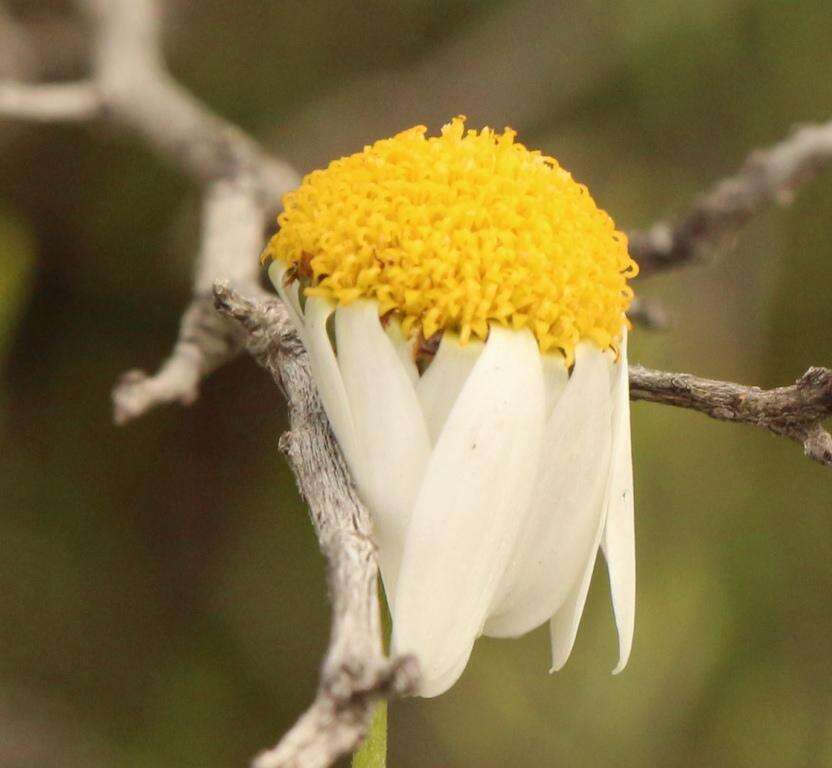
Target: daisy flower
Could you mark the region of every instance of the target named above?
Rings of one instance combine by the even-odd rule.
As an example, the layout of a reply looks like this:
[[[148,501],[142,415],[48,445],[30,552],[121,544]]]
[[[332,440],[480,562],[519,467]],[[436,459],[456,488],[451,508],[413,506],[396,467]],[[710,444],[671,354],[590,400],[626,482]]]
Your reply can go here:
[[[434,138],[420,125],[313,172],[286,199],[278,230],[264,253],[270,275],[304,341],[324,407],[374,525],[380,568],[393,621],[392,651],[415,654],[422,668],[421,696],[439,695],[459,679],[478,636],[515,637],[550,622],[553,669],[560,669],[571,653],[599,547],[607,557],[620,649],[617,672],[626,664],[632,641],[635,593],[632,473],[629,414],[626,310],[633,296],[627,281],[637,273],[623,233],[558,162],[515,141],[514,131],[465,130],[464,118],[455,118]]]

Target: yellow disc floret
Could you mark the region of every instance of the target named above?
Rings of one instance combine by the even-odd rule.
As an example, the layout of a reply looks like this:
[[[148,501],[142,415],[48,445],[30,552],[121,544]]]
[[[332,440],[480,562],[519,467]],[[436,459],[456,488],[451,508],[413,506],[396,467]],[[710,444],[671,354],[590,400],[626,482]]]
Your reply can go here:
[[[445,329],[457,332],[463,344],[472,336],[485,340],[490,322],[534,332],[542,352],[561,350],[571,362],[575,345],[584,338],[604,348],[616,348],[633,293],[626,280],[638,273],[637,266],[628,254],[626,239],[607,214],[596,206],[586,187],[578,183],[553,160],[514,141],[514,131],[464,130],[464,118],[456,118],[436,137],[426,138],[423,125],[413,128],[309,174],[298,189],[286,195],[279,230],[264,252],[264,260],[279,259],[309,279],[304,294],[325,297],[344,305],[360,297],[378,300],[380,315],[396,314],[406,334],[430,337]]]

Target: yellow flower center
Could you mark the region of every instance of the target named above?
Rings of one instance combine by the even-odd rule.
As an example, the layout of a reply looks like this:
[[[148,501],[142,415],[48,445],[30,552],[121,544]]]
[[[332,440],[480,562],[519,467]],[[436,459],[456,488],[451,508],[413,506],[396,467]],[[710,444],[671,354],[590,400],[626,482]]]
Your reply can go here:
[[[294,269],[292,274],[310,278],[304,293],[346,304],[360,297],[377,300],[380,314],[395,313],[407,335],[429,338],[443,329],[457,332],[463,345],[472,335],[485,340],[490,322],[534,332],[542,352],[561,350],[571,363],[575,345],[584,338],[603,348],[616,348],[633,293],[626,280],[636,275],[639,268],[628,255],[626,238],[589,195],[555,160],[514,141],[515,131],[465,130],[461,116],[444,127],[439,137],[425,138],[426,128],[419,125],[309,174],[298,189],[286,195],[278,231],[264,252],[263,260],[279,259]]]

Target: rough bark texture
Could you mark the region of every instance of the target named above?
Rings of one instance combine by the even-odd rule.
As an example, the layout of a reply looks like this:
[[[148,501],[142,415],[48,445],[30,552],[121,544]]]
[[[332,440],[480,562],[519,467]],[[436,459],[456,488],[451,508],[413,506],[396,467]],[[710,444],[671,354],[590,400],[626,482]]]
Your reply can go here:
[[[719,420],[750,424],[791,439],[801,444],[807,457],[827,466],[832,466],[832,436],[822,427],[822,422],[832,416],[832,371],[826,368],[812,367],[792,385],[768,390],[723,381],[706,379],[685,373],[674,373],[652,370],[637,365],[630,368],[630,394],[632,400],[643,400],[692,409]]]
[[[308,363],[308,357],[281,301],[272,298],[256,305],[222,284],[215,288],[216,303],[222,315],[239,323],[248,333],[247,350],[271,374],[285,394],[289,410],[290,430],[281,437],[280,447],[290,462],[328,564],[328,579],[332,609],[332,632],[330,645],[323,663],[318,694],[313,704],[275,747],[256,757],[255,768],[327,766],[344,753],[351,752],[367,731],[373,703],[383,696],[408,694],[416,686],[418,670],[413,658],[388,659],[383,652],[379,611],[376,554],[368,513],[358,498],[340,450],[327,421]]]

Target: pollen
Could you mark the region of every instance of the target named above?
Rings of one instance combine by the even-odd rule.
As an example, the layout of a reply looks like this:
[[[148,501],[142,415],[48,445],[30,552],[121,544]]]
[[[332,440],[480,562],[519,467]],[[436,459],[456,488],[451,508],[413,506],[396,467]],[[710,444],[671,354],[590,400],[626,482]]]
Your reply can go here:
[[[285,196],[278,231],[263,253],[263,261],[279,259],[291,268],[291,276],[304,279],[304,295],[324,297],[344,305],[360,297],[377,300],[380,315],[396,314],[406,335],[428,339],[445,329],[455,331],[463,344],[472,338],[486,339],[491,324],[533,331],[542,352],[561,352],[571,362],[576,344],[583,339],[616,350],[633,292],[627,281],[639,271],[628,253],[626,237],[579,183],[553,159],[516,142],[514,131],[466,130],[463,116],[444,126],[439,136],[427,137],[425,126],[414,127],[309,174],[298,189]]]

